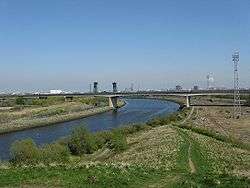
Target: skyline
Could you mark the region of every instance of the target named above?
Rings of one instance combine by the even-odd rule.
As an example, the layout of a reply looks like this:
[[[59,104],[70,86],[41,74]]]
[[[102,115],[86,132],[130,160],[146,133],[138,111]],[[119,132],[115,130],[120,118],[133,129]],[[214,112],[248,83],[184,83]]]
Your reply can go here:
[[[0,0],[0,63],[1,67],[0,76],[0,92],[7,91],[44,91],[52,89],[58,89],[76,91],[89,91],[89,84],[98,81],[102,90],[111,89],[111,82],[117,81],[119,90],[130,87],[131,83],[141,88],[160,89],[173,88],[177,85],[181,85],[185,88],[190,88],[196,85],[202,88],[206,88],[206,75],[212,72],[214,80],[214,86],[233,88],[233,64],[231,58],[234,49],[240,50],[239,70],[240,74],[240,87],[250,87],[250,2],[246,0],[239,1],[235,0],[209,1],[209,2],[194,0],[188,2],[179,0],[175,1],[144,1],[140,0],[134,1],[119,1],[109,0],[104,2],[96,1],[50,1],[46,0],[37,2],[31,0],[17,1]]]

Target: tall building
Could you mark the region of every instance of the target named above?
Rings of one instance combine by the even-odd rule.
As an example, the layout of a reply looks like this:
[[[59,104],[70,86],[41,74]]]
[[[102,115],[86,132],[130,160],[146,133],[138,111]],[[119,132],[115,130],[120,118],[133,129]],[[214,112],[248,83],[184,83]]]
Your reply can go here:
[[[94,82],[93,93],[98,93],[98,82]]]
[[[115,82],[112,83],[113,87],[113,93],[117,93],[117,83]]]

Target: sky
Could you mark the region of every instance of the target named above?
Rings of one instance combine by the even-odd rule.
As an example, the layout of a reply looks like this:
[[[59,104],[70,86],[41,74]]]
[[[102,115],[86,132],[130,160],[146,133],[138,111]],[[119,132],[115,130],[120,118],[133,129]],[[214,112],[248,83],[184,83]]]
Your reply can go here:
[[[118,83],[119,91],[129,87],[133,83],[135,89],[159,89],[174,88],[177,84],[189,89],[197,84],[202,88],[206,88],[206,74],[211,73],[214,79],[214,86],[231,88],[233,84],[233,65],[231,57],[234,50],[240,50],[239,70],[241,87],[250,87],[250,0],[244,0],[124,0],[21,0],[0,0],[0,92],[33,91],[47,91],[51,89],[61,89],[67,91],[88,91],[90,82],[98,81],[100,90],[111,90],[113,80]]]

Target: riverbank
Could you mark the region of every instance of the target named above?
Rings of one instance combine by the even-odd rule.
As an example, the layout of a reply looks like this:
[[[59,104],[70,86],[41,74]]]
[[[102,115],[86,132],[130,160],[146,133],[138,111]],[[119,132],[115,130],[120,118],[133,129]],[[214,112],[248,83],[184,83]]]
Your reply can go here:
[[[185,109],[167,117],[155,119],[145,124],[135,125],[128,127],[121,128],[120,130],[126,137],[127,146],[120,151],[117,151],[109,147],[109,141],[93,153],[70,157],[68,162],[62,163],[54,162],[48,165],[41,164],[30,166],[13,167],[10,165],[2,165],[0,173],[0,186],[8,187],[19,186],[62,187],[77,187],[81,186],[86,187],[248,187],[250,184],[250,151],[233,145],[229,143],[215,139],[213,137],[177,126],[177,124],[185,126],[193,123],[195,112],[193,108],[189,109]],[[96,135],[99,141],[109,137],[109,132]],[[118,147],[123,146],[118,141]]]
[[[56,123],[60,123],[74,120],[87,117],[106,112],[112,110],[108,105],[108,101],[102,100],[98,105],[98,99],[94,99],[78,98],[73,101],[63,101],[42,106],[35,105],[25,106],[26,105],[21,106],[17,106],[9,108],[6,108],[0,112],[0,134],[35,128],[37,127],[48,126]],[[118,104],[120,108],[125,105],[125,101],[119,100]]]

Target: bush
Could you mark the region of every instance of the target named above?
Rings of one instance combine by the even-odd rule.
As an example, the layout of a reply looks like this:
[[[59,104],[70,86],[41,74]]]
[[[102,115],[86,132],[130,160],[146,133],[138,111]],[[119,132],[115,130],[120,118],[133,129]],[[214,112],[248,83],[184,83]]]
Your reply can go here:
[[[148,128],[146,124],[140,123],[136,124],[134,124],[124,127],[121,128],[122,133],[126,135],[135,133],[145,129]]]
[[[79,101],[85,104],[95,106],[103,106],[108,105],[108,98],[104,97],[100,97],[100,96],[98,97],[83,97],[79,99]]]
[[[19,97],[15,99],[17,100],[14,102],[18,105],[25,105],[25,101],[23,97]]]
[[[155,127],[161,125],[166,125],[174,122],[179,121],[182,119],[181,115],[176,114],[178,113],[173,113],[175,114],[172,114],[166,117],[160,117],[154,118],[154,119],[149,121],[148,123],[147,121],[147,125],[152,126],[150,127]]]
[[[24,164],[28,165],[32,165],[40,163],[48,164],[54,162],[65,162],[69,160],[70,153],[67,147],[64,146],[57,143],[52,144],[48,144],[41,148],[38,148],[32,139],[25,139],[27,140],[18,141],[14,142],[11,147],[11,161],[15,164],[20,164],[20,165]]]
[[[94,138],[95,138],[96,146],[98,149],[103,147],[106,143],[110,142],[112,135],[111,131],[101,131],[103,132],[99,132],[95,133]]]
[[[125,135],[121,133],[121,131],[114,130],[112,133],[111,139],[108,146],[109,146],[109,148],[114,150],[115,152],[119,152],[124,150],[128,148],[128,146],[127,142],[126,137]]]
[[[16,141],[12,144],[11,149],[11,160],[13,163],[22,164],[33,164],[37,163],[40,159],[40,153],[36,145],[33,141],[32,139],[25,139],[27,140],[17,141]]]
[[[50,106],[56,104],[62,103],[66,101],[65,100],[64,97],[60,96],[52,96],[47,98],[41,99],[32,99],[31,104],[33,105],[46,107],[44,106]]]
[[[53,143],[55,144],[49,144],[44,146],[41,150],[41,161],[48,164],[54,162],[65,162],[69,160],[70,154],[70,153],[67,147],[64,146],[57,143]]]
[[[86,128],[79,127],[75,129],[74,129],[69,139],[69,141],[68,146],[72,154],[75,155],[90,154],[94,152],[97,149],[95,140],[94,135],[90,134],[87,130]]]

